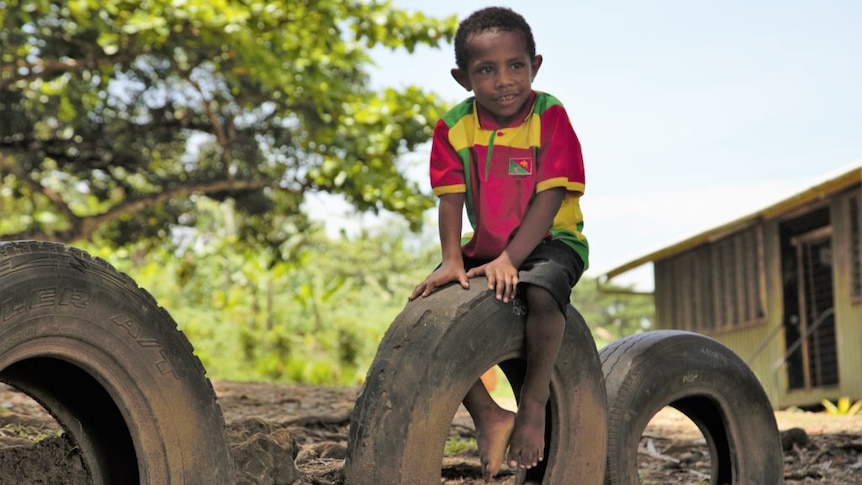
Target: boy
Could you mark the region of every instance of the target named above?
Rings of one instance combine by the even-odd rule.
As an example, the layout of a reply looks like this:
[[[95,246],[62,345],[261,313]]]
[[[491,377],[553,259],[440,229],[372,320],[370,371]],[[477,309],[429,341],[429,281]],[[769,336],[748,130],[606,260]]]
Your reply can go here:
[[[550,394],[550,381],[564,331],[565,311],[571,291],[587,266],[588,244],[581,232],[583,224],[578,201],[584,190],[584,176],[580,145],[563,106],[552,96],[532,90],[532,82],[541,65],[542,57],[536,54],[532,31],[523,17],[509,9],[494,7],[476,11],[460,24],[455,37],[456,66],[451,72],[455,80],[474,95],[448,112],[435,126],[430,163],[431,188],[439,198],[439,227],[443,263],[412,291],[409,300],[427,296],[440,286],[453,281],[468,289],[470,278],[484,274],[497,299],[507,303],[518,296],[526,300],[528,311],[525,329],[527,368],[516,415],[499,407],[479,380],[463,399],[476,425],[479,452],[486,481],[498,473],[508,449],[507,464],[513,468],[533,468],[544,459],[545,410]],[[465,204],[474,235],[462,248],[461,244],[462,213]]]

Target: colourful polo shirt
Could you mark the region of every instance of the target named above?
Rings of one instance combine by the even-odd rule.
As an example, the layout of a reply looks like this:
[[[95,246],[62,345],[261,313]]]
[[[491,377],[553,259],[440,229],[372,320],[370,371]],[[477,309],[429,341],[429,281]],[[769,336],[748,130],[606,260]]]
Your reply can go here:
[[[466,193],[466,208],[474,234],[461,248],[466,256],[484,260],[491,260],[501,254],[519,227],[535,194],[544,190],[559,187],[566,188],[566,195],[547,236],[564,242],[578,253],[587,268],[588,260],[588,243],[582,232],[584,222],[578,201],[586,186],[580,144],[562,104],[548,93],[534,92],[532,102],[528,102],[511,126],[497,126],[494,118],[470,98],[455,106],[437,122],[432,143],[430,171],[432,189],[437,196],[452,193]]]

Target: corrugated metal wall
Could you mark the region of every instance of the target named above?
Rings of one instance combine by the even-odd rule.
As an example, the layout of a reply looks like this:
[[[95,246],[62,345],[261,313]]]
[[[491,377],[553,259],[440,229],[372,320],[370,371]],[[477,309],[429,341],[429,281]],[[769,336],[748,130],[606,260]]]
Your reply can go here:
[[[835,386],[788,391],[787,369],[783,359],[788,344],[785,340],[783,280],[780,247],[779,220],[763,221],[763,245],[766,319],[762,324],[716,333],[709,334],[726,345],[748,363],[762,384],[775,408],[818,404],[822,398],[834,400],[844,395],[856,399],[862,398],[862,295],[854,296],[853,277],[854,263],[857,269],[862,258],[859,231],[862,221],[854,227],[850,224],[851,216],[859,217],[862,212],[862,187],[856,186],[832,196],[828,203],[832,233],[832,250],[835,321],[837,336],[837,347],[840,382]],[[690,324],[673,324],[673,316],[682,314],[673,308],[680,300],[680,295],[668,295],[669,283],[674,276],[671,266],[656,260],[655,267],[656,307],[656,325],[658,329],[677,328],[691,330]],[[850,208],[853,197],[860,208],[853,215]],[[797,216],[807,208],[800,208],[793,216]],[[852,258],[854,250],[858,256]]]
[[[852,270],[854,262],[858,264],[860,257],[859,234],[852,234],[851,214],[855,218],[856,230],[862,227],[859,208],[862,203],[862,189],[858,186],[835,197],[832,204],[833,226],[833,249],[836,320],[840,382],[840,386],[832,392],[825,392],[823,397],[834,400],[842,396],[848,396],[854,399],[862,398],[862,295],[854,295]],[[857,209],[853,215],[850,204],[856,204]],[[856,257],[851,256],[856,252]]]

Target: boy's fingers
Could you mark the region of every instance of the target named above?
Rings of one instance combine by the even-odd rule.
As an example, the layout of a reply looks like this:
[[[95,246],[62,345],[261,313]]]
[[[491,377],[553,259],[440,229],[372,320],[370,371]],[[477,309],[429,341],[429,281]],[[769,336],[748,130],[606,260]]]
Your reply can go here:
[[[411,301],[415,299],[420,296],[425,297],[429,295],[433,291],[434,287],[431,283],[423,282],[416,286],[413,291],[408,298]]]
[[[504,279],[500,278],[501,279],[495,279],[492,287],[489,283],[489,287],[494,288],[496,293],[497,300],[503,300],[507,299],[508,295],[508,285]]]
[[[517,282],[517,276],[514,276],[506,281],[505,296],[506,301],[514,299],[516,294]]]

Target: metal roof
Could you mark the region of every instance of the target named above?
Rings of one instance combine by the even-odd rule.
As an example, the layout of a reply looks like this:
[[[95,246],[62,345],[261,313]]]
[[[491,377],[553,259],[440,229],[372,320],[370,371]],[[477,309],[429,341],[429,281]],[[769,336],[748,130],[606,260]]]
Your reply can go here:
[[[606,282],[612,278],[648,263],[668,258],[705,243],[713,241],[762,221],[773,219],[801,206],[811,202],[823,199],[854,184],[862,184],[862,163],[855,163],[851,169],[842,171],[837,175],[830,176],[806,189],[758,211],[708,230],[656,251],[647,254],[610,270],[599,277],[600,282]]]

